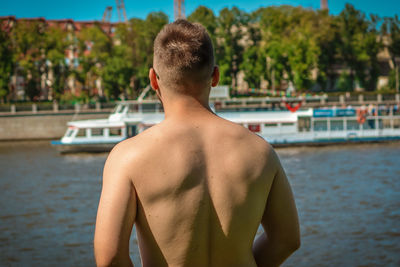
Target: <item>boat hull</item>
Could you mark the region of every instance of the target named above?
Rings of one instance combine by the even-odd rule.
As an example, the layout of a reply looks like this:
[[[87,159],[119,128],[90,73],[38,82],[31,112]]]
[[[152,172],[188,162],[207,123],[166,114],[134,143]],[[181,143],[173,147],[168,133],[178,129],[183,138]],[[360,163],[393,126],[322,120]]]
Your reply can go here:
[[[62,143],[59,141],[52,141],[51,143],[57,150],[58,151],[63,154],[72,153],[80,153],[84,152],[89,153],[99,153],[108,152],[112,150],[112,148],[118,143],[88,143],[70,144],[66,144]]]
[[[368,143],[391,142],[400,141],[400,136],[392,136],[390,137],[363,137],[346,139],[344,138],[320,139],[304,141],[273,142],[270,142],[271,145],[276,148],[284,147],[307,146],[327,146],[343,144],[355,144]],[[72,153],[102,153],[111,151],[112,149],[117,143],[90,143],[68,144],[61,143],[60,141],[52,141],[51,143],[59,152],[63,154]]]
[[[327,146],[352,144],[375,143],[392,142],[396,142],[400,141],[400,136],[394,136],[392,137],[370,137],[345,139],[345,138],[320,139],[309,141],[282,142],[270,142],[271,145],[276,148],[279,147],[285,147],[306,146],[315,146],[313,147],[322,146]]]

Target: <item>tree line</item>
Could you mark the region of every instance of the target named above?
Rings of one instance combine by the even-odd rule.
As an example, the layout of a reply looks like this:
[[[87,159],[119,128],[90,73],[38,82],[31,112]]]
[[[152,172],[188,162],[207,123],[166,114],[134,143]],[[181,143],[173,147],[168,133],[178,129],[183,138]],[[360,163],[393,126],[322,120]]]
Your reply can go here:
[[[377,55],[384,50],[389,54],[389,79],[388,88],[395,89],[396,64],[400,55],[400,22],[398,16],[381,18],[375,15],[367,16],[348,3],[339,15],[331,15],[326,11],[289,6],[278,6],[264,7],[249,13],[235,7],[222,9],[217,16],[211,9],[201,5],[186,18],[190,21],[202,23],[208,31],[214,44],[217,64],[220,68],[221,78],[220,83],[237,89],[241,80],[250,88],[266,87],[270,89],[279,89],[286,88],[290,82],[298,91],[353,91],[357,86],[369,91],[376,91],[378,78],[383,72]],[[51,99],[64,100],[79,97],[86,101],[96,96],[105,99],[136,98],[142,89],[148,85],[148,69],[152,66],[153,41],[160,29],[170,21],[164,12],[152,12],[145,19],[131,18],[128,23],[118,24],[112,34],[106,33],[99,23],[82,29],[78,32],[47,26],[39,21],[19,22],[10,30],[0,29],[0,99],[8,101],[12,90],[11,76],[18,75],[25,78],[25,96],[31,100],[38,99],[44,88],[48,88]],[[77,97],[68,87],[68,79],[73,79],[81,88]],[[66,50],[76,54],[74,62],[66,60]]]

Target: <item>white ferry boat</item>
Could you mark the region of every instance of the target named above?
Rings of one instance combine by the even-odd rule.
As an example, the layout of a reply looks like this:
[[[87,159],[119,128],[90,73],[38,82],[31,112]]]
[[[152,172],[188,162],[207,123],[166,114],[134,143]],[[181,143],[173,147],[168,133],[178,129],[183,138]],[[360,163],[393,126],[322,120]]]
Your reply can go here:
[[[264,138],[274,146],[315,145],[322,145],[353,142],[372,142],[396,140],[400,140],[400,114],[394,114],[393,110],[384,115],[370,114],[363,110],[351,108],[342,109],[334,108],[313,109],[301,109],[294,112],[288,111],[240,111],[216,112],[218,116],[239,124]],[[164,119],[164,114],[158,104],[146,105],[145,101],[141,103],[134,101],[124,101],[119,103],[113,113],[106,119],[74,121],[69,122],[67,131],[61,140],[51,142],[61,153],[72,152],[107,152],[117,143],[133,136],[158,123]]]

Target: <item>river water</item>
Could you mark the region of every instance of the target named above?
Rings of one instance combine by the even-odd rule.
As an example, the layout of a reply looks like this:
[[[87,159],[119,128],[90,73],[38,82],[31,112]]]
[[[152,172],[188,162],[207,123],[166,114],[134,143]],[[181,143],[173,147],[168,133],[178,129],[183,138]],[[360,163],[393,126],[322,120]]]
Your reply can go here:
[[[301,225],[302,246],[283,266],[400,266],[400,143],[385,144],[354,145],[342,146],[288,148],[277,150],[292,185],[298,207]],[[101,173],[107,154],[88,154],[60,155],[46,142],[34,142],[0,143],[0,266],[94,266],[92,242],[96,212],[101,186]],[[135,264],[140,267],[136,239],[132,237],[131,255]]]

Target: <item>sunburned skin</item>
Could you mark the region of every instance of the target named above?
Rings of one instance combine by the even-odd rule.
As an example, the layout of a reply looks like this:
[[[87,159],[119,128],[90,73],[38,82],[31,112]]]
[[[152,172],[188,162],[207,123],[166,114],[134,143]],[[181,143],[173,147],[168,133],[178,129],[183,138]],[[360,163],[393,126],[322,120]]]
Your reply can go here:
[[[292,192],[284,171],[274,150],[265,140],[241,126],[218,117],[208,107],[209,87],[218,85],[219,75],[218,67],[214,67],[212,78],[189,92],[202,92],[195,95],[178,93],[185,90],[174,90],[163,83],[163,71],[157,74],[152,68],[149,73],[150,83],[164,105],[165,120],[134,137],[120,143],[111,152],[104,167],[102,191],[98,209],[94,243],[96,262],[98,266],[133,266],[129,254],[129,242],[132,228],[135,224],[138,237],[142,266],[278,266],[299,247],[300,241],[298,218]],[[254,241],[255,235],[261,223],[266,232]]]

